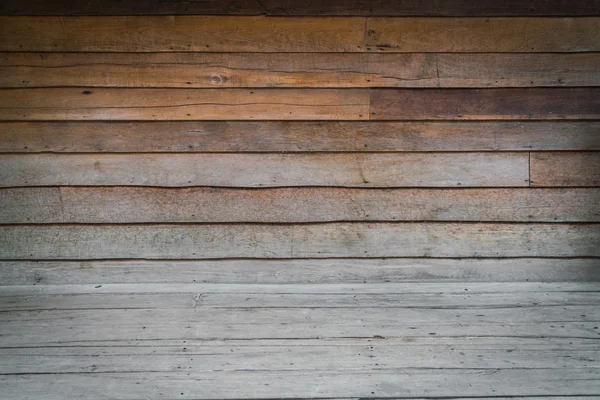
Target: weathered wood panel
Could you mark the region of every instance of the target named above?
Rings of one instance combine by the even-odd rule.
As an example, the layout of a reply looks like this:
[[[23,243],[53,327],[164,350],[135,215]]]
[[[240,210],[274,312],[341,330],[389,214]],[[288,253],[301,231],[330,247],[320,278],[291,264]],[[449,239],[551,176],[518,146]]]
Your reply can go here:
[[[176,16],[112,17],[89,17],[0,17],[0,51],[137,52],[183,51],[188,52],[363,52],[367,51],[410,52],[587,52],[600,50],[600,18],[375,18],[349,17],[244,17]]]
[[[132,261],[0,261],[0,280],[4,286],[1,291],[7,292],[9,285],[35,285],[40,291],[48,285],[93,284],[95,289],[98,284],[148,282],[155,284],[189,282],[250,284],[299,284],[316,283],[325,288],[327,284],[352,283],[383,283],[414,282],[413,288],[418,288],[422,282],[551,282],[600,282],[600,260],[583,258],[575,259],[541,258],[504,259],[360,259],[294,260],[252,260]]]
[[[343,221],[476,221],[563,222],[600,222],[600,189],[361,189],[327,188],[235,189],[200,188],[176,189],[127,187],[75,188],[71,187],[45,188],[0,189],[0,223],[207,223],[236,222],[271,223],[297,223]]]
[[[600,150],[600,121],[562,121],[542,122],[538,121],[452,122],[324,121],[187,121],[183,122],[0,122],[0,152],[8,153],[15,152],[214,152],[308,152],[318,151],[339,152],[457,151]]]
[[[473,89],[387,89],[370,89],[370,118],[376,120],[422,120],[426,119],[443,120],[530,119],[600,119],[600,88],[547,88],[493,89],[479,90]]]
[[[509,187],[528,186],[529,170],[529,157],[527,153],[399,153],[323,154],[134,154],[58,155],[54,154],[0,155],[0,187],[72,185],[79,186],[95,186],[99,185],[118,186],[124,185],[176,187],[189,186],[263,187],[295,186],[401,187],[406,186],[418,187],[422,186],[441,187],[452,186]]]
[[[338,18],[320,17],[310,18],[210,16],[151,16],[129,17],[125,16],[93,17],[0,17],[0,51],[10,51],[125,52],[172,52],[176,51],[193,52],[351,52],[364,51],[364,38],[365,18]],[[581,29],[589,33],[589,23],[583,22]],[[570,42],[568,37],[561,42]]]
[[[56,260],[121,259],[134,258],[157,259],[265,258],[388,257],[552,257],[600,257],[600,224],[501,224],[479,223],[399,223],[343,223],[288,225],[255,225],[251,224],[213,225],[48,225],[34,226],[24,225],[4,226],[0,228],[0,258],[8,260],[32,260],[39,259]]]
[[[365,45],[368,51],[395,52],[564,52],[598,51],[600,47],[600,18],[401,18],[375,18],[367,18]]]
[[[533,54],[375,54],[295,53],[291,54],[235,53],[125,53],[102,54],[96,53],[75,54],[69,53],[1,53],[0,58],[0,87],[155,87],[200,88],[295,87],[502,87],[551,86],[600,86],[600,53]]]
[[[288,119],[338,119],[347,120],[368,119],[369,105],[369,92],[365,89],[312,89],[308,90],[288,89],[133,89],[103,88],[90,90],[83,88],[48,88],[44,89],[10,89],[0,90],[0,119],[7,120],[214,120],[259,119],[275,120]]]
[[[416,0],[399,2],[392,0],[338,0],[332,1],[300,0],[264,0],[260,1],[242,0],[167,1],[153,0],[142,2],[114,0],[89,0],[84,3],[66,0],[47,0],[43,2],[32,0],[5,0],[0,5],[0,14],[5,15],[180,15],[208,14],[225,15],[255,15],[259,14],[276,15],[343,15],[416,16],[583,16],[600,14],[600,5],[597,0],[579,0],[576,4],[562,0],[547,1],[543,0],[509,1],[480,0],[476,3],[460,0],[454,0],[435,3],[425,3]]]
[[[551,152],[549,153],[531,153],[531,186],[600,186],[600,153],[590,152]]]
[[[598,394],[596,382],[600,376],[595,368],[558,368],[551,369],[475,369],[453,370],[405,369],[393,371],[364,370],[346,371],[342,373],[327,371],[311,371],[304,373],[292,371],[252,371],[240,372],[218,371],[186,375],[180,372],[130,373],[125,374],[113,373],[57,374],[37,375],[33,374],[11,375],[0,378],[7,396],[16,400],[43,397],[48,400],[65,400],[85,398],[119,397],[128,399],[145,398],[210,399],[237,399],[240,393],[251,393],[258,398],[281,398],[283,393],[293,398],[327,397],[333,400],[341,400],[355,397],[366,398],[375,395],[397,398],[412,396],[416,393],[422,393],[428,396],[464,396],[468,399],[475,399],[492,388],[515,399],[521,394],[529,398],[546,399],[550,396],[578,394],[593,396]]]

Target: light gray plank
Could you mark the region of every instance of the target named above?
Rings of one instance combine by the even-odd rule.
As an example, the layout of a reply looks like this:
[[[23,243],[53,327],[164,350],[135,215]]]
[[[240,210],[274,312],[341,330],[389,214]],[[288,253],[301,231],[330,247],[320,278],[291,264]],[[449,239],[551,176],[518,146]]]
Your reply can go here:
[[[64,185],[128,185],[177,187],[184,186],[269,187],[286,186],[348,186],[352,187],[449,186],[527,186],[529,177],[529,158],[527,153],[462,153],[358,154],[339,154],[138,154],[118,155],[108,154],[86,155],[58,155],[46,154],[24,155],[0,155],[0,187]]]
[[[141,260],[123,261],[0,261],[0,281],[4,285],[33,285],[99,284],[132,283],[185,283],[266,284],[350,283],[449,282],[561,282],[565,281],[584,282],[600,282],[600,259],[576,259],[522,258],[518,259],[357,259],[299,260],[206,260],[184,261],[145,261]]]
[[[33,226],[21,225],[0,227],[0,258],[7,260],[32,260],[41,259],[56,260],[125,259],[130,258],[163,259],[257,258],[398,257],[561,257],[600,257],[600,224],[524,224],[454,223],[329,223],[325,224],[281,225],[250,225],[246,224],[218,225],[65,225]]]
[[[180,189],[129,187],[110,187],[92,188],[22,188],[0,189],[0,223],[199,223],[241,222],[295,223],[345,221],[484,221],[557,222],[600,222],[600,189],[357,189],[335,188],[295,188],[247,189],[188,188]]]

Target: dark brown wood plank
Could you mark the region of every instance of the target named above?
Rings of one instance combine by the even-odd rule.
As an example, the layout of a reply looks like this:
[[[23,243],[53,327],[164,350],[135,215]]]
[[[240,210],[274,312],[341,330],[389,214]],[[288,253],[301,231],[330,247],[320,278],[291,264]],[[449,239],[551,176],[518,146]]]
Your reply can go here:
[[[186,16],[90,17],[0,17],[0,51],[137,52],[291,52],[352,52],[363,51],[365,19],[358,17],[320,17],[302,18],[235,16]]]
[[[551,152],[547,153],[531,153],[531,186],[600,186],[600,153],[596,152]]]
[[[600,224],[504,224],[482,223],[339,223],[288,225],[268,224],[172,225],[47,225],[40,226],[20,225],[0,226],[0,258],[7,260],[33,260],[154,259],[285,258],[372,257],[600,257]]]
[[[460,0],[448,0],[431,2],[415,0],[402,1],[394,0],[335,0],[331,1],[315,0],[260,0],[271,15],[354,15],[377,16],[525,16],[580,15],[600,15],[600,2],[596,0],[585,0],[574,2],[566,0],[509,0],[505,1],[483,0],[474,1]]]
[[[499,119],[509,120],[513,119],[545,119],[549,120],[570,119],[600,119],[600,88],[520,88],[518,89],[487,89],[483,90],[471,89],[370,89],[371,97],[371,119],[388,120],[476,120]]]
[[[353,221],[451,221],[582,222],[600,222],[600,189],[371,189],[321,188],[237,189],[193,188],[176,189],[131,187],[58,188],[17,188],[0,190],[0,224],[23,223],[206,223],[240,222],[261,223],[295,223]]]
[[[265,12],[256,0],[204,0],[200,1],[178,0],[146,0],[142,1],[132,0],[86,0],[85,2],[73,0],[3,0],[0,4],[0,15],[54,15],[58,16],[73,15],[203,15],[256,15]]]
[[[600,18],[384,18],[374,17],[367,20],[366,45],[368,51],[389,52],[563,52],[597,51],[600,49]]]
[[[179,122],[0,122],[0,152],[8,153],[15,152],[185,152],[309,152],[317,151],[348,152],[473,151],[576,150],[600,150],[600,121],[526,121],[522,122],[504,121],[487,122],[473,121],[443,122],[321,121],[183,121]]]
[[[519,187],[528,186],[529,170],[529,153],[470,153],[421,153],[263,154],[55,154],[0,155],[0,187],[47,186],[63,185],[86,186],[155,186],[170,187],[195,186],[252,187],[313,186],[381,187]]]
[[[43,1],[29,0],[4,0],[0,6],[0,14],[5,15],[182,15],[202,14],[252,15],[265,13],[269,15],[328,15],[387,16],[583,16],[600,14],[600,3],[596,0],[580,0],[575,3],[564,0],[509,0],[505,1],[481,0],[474,2],[463,0],[446,0],[442,2],[425,2],[417,0],[404,1],[390,0],[263,0],[259,1],[249,0],[213,0],[195,1],[173,0],[167,1],[153,0],[141,2],[137,1],[107,0],[88,0],[84,2],[69,0],[47,0]]]
[[[8,89],[0,90],[0,120],[248,120],[252,119],[263,120],[345,120],[368,119],[369,103],[369,94],[367,89],[198,89],[139,89],[103,88],[97,89],[75,88],[47,88],[43,89]]]
[[[343,53],[296,53],[290,54],[234,53],[0,53],[0,87],[12,88],[29,87],[138,87],[209,88],[294,87],[336,88],[349,87],[433,87],[459,87],[600,86],[600,53],[528,54],[428,54],[406,53],[371,54]]]

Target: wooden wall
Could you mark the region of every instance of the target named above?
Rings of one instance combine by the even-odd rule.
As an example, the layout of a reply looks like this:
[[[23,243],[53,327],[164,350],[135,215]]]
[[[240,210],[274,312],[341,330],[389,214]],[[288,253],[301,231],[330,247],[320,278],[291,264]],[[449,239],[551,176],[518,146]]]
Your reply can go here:
[[[410,280],[600,280],[600,1],[586,1],[447,1],[428,6],[419,1],[223,1],[189,2],[54,1],[6,0],[0,6],[0,277],[4,284],[118,282],[382,282]]]

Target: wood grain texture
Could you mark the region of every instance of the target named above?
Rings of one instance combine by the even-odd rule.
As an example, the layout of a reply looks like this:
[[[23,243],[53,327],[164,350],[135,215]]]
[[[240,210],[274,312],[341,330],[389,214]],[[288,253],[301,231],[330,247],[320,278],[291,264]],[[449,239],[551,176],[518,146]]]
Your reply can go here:
[[[53,285],[93,284],[95,289],[98,284],[155,283],[194,283],[259,284],[322,284],[323,289],[328,284],[351,283],[390,283],[411,282],[415,283],[432,282],[534,282],[600,282],[600,260],[583,258],[573,259],[549,258],[511,258],[507,259],[334,259],[312,260],[205,260],[183,261],[146,261],[142,260],[120,261],[0,261],[0,280],[5,287],[1,288],[5,293],[10,285],[35,285],[40,291]]]
[[[124,53],[101,54],[97,53],[74,54],[70,53],[0,53],[0,87],[144,87],[213,88],[308,87],[322,88],[335,87],[463,87],[600,86],[600,53],[533,54],[414,54],[392,53],[388,54],[322,53],[265,54],[261,53]]]
[[[212,223],[235,222],[270,223],[294,223],[348,221],[474,221],[561,222],[600,222],[600,189],[358,189],[324,188],[238,189],[193,188],[178,189],[123,187],[76,188],[72,187],[52,188],[39,188],[0,189],[0,223],[94,223]]]
[[[56,154],[0,155],[0,187],[73,185],[78,186],[163,186],[167,187],[198,186],[252,187],[305,186],[392,187],[445,187],[449,186],[514,187],[528,186],[529,172],[529,157],[527,153],[352,153],[336,154],[322,153],[315,154],[130,154],[60,155]]]
[[[265,119],[269,120],[314,119],[340,119],[345,120],[368,119],[369,103],[369,95],[366,89],[312,89],[308,90],[282,89],[127,89],[104,88],[89,90],[84,88],[49,88],[45,89],[10,89],[0,90],[0,119],[7,120],[234,120]]]
[[[594,88],[520,88],[518,89],[488,89],[484,90],[470,89],[370,89],[371,106],[370,118],[374,120],[439,120],[536,119],[548,120],[571,119],[600,119],[600,89]]]
[[[319,121],[187,121],[183,122],[0,122],[0,152],[8,153],[57,152],[91,153],[102,152],[309,152],[317,151],[342,152],[479,151],[578,150],[600,150],[600,121],[559,121],[545,122],[537,121],[449,122]]]
[[[113,0],[89,0],[84,3],[68,0],[47,0],[43,2],[32,0],[5,0],[0,5],[1,15],[192,15],[197,14],[234,15],[320,15],[409,16],[577,16],[600,15],[600,5],[597,0],[580,0],[576,4],[562,0],[546,1],[542,0],[512,1],[499,2],[491,0],[480,0],[475,4],[462,0],[454,0],[428,4],[416,0],[399,2],[392,0],[337,0],[331,1],[301,0],[263,0],[259,2],[251,0],[206,1],[164,1],[154,0],[142,2]]]
[[[366,52],[563,52],[590,52],[600,50],[600,18],[412,18],[314,17],[273,17],[189,16],[89,17],[0,17],[0,51],[131,52]]]
[[[600,186],[600,153],[588,152],[552,152],[548,153],[531,153],[531,186]]]
[[[365,18],[296,18],[252,16],[150,16],[132,17],[122,16],[100,17],[84,17],[0,17],[0,51],[7,51],[128,52],[334,52],[359,52],[363,50]]]
[[[367,28],[365,42],[368,51],[391,52],[565,52],[598,51],[600,47],[600,18],[401,18],[382,18],[374,17],[367,19]]]
[[[0,258],[7,260],[58,260],[127,259],[131,258],[158,259],[266,258],[391,257],[600,257],[600,224],[568,224],[404,223],[343,223],[288,225],[223,224],[213,225],[46,225],[39,226],[13,225],[0,227]]]

